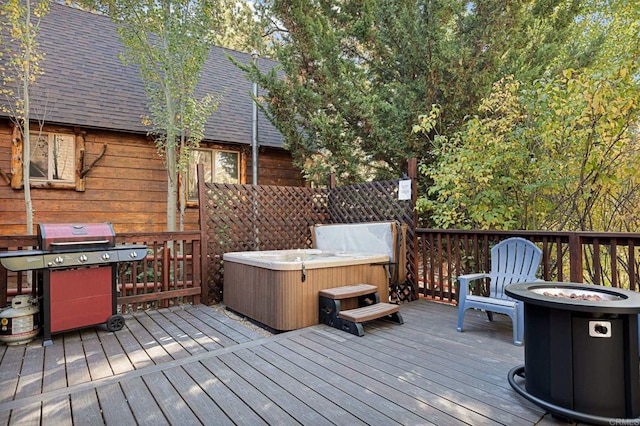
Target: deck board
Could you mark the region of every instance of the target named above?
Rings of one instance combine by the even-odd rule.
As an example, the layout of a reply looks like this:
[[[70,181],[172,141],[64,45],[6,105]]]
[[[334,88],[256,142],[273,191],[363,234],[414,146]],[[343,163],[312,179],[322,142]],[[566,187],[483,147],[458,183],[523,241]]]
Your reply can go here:
[[[158,324],[182,347],[188,356],[204,352],[206,351],[194,336],[180,328],[180,324],[187,325],[187,323],[181,320],[177,315],[173,315],[170,310],[164,308],[157,311],[149,312],[149,317],[153,319]]]
[[[159,364],[167,362],[173,359],[170,354],[163,346],[161,342],[155,339],[152,334],[148,331],[140,321],[146,320],[147,314],[143,312],[138,312],[133,315],[136,321],[129,321],[128,327],[135,338],[146,353],[151,361],[155,364]]]
[[[493,384],[462,373],[457,368],[451,368],[439,357],[425,357],[420,353],[413,353],[409,351],[399,353],[394,346],[386,346],[384,336],[378,339],[362,342],[346,341],[341,345],[336,347],[336,351],[341,351],[342,346],[347,347],[364,355],[368,355],[377,361],[385,363],[392,374],[404,375],[405,379],[413,383],[422,383],[426,381],[428,388],[441,394],[455,393],[458,399],[464,400],[465,397],[479,399],[497,409],[505,411],[524,418],[530,421],[535,421],[540,415],[532,413],[529,408],[524,408],[520,405],[521,399],[513,394],[512,390],[496,386]],[[378,368],[383,368],[384,364]]]
[[[68,395],[57,397],[43,401],[41,414],[42,416],[42,425],[68,426],[73,424],[71,410],[70,400]]]
[[[494,419],[500,423],[513,425],[530,423],[508,412],[501,399],[488,395],[483,392],[474,392],[474,389],[451,380],[445,380],[441,383],[417,372],[415,365],[404,365],[400,367],[392,357],[382,360],[375,356],[376,350],[365,353],[348,346],[349,341],[344,345],[336,345],[335,350],[337,354],[336,360],[346,367],[357,368],[359,364],[365,366],[363,372],[372,371],[372,376],[393,388],[427,404],[444,413],[452,403],[461,406],[456,415],[459,420],[473,424],[493,424]],[[312,342],[305,335],[296,340],[311,350],[317,350],[330,342],[321,337],[316,337]]]
[[[364,323],[365,334],[362,338],[324,325],[268,336],[235,319],[222,309],[203,306],[181,306],[127,315],[125,328],[114,333],[101,326],[53,335],[53,346],[41,347],[41,337],[28,345],[0,347],[0,424],[108,425],[291,424],[317,425],[332,424],[391,425],[395,424],[480,425],[561,425],[541,409],[518,396],[506,381],[507,370],[523,362],[524,350],[511,344],[511,321],[500,316],[490,324],[483,313],[470,310],[465,317],[465,333],[456,332],[456,308],[422,300],[401,305],[404,325],[383,321]]]
[[[191,378],[197,378],[198,384],[219,406],[226,416],[232,420],[235,424],[246,425],[263,425],[267,423],[250,408],[234,393],[222,383],[222,381],[213,375],[200,363],[194,364],[189,364],[184,367]]]
[[[302,367],[296,362],[297,358],[296,354],[289,351],[283,346],[275,345],[266,345],[256,354],[277,367],[286,374],[308,386],[319,395],[337,407],[334,414],[347,418],[354,417],[359,420],[355,424],[360,422],[372,425],[390,425],[398,423],[386,414],[366,405],[359,399],[324,379],[325,371],[299,358]]]
[[[113,374],[119,374],[134,370],[134,367],[126,352],[118,339],[115,333],[105,333],[100,336],[101,345],[110,368]]]
[[[307,359],[323,367],[331,382],[342,386],[346,382],[345,390],[359,397],[362,401],[371,406],[376,406],[384,410],[391,417],[403,423],[416,424],[435,424],[441,426],[458,424],[454,418],[433,408],[423,400],[410,397],[404,393],[390,386],[382,377],[374,378],[364,373],[366,367],[357,362],[344,365],[335,358],[330,358],[331,354],[321,347],[312,349],[307,348],[296,339],[287,342],[287,347]]]
[[[113,375],[113,373],[108,360],[101,341],[97,335],[83,340],[83,347],[84,349],[90,376],[94,380]]]
[[[40,421],[41,417],[41,403],[37,402],[18,408],[20,409],[13,410],[9,424],[10,425],[22,426],[25,425],[38,425]]]
[[[184,349],[182,345],[176,340],[173,335],[169,333],[154,319],[159,317],[151,312],[150,314],[138,316],[137,320],[152,337],[154,341],[158,342],[165,352],[173,359],[181,359],[190,356],[190,353]]]
[[[168,425],[169,423],[142,378],[136,377],[121,382],[122,389],[125,396],[129,403],[128,407],[132,412],[137,424],[153,426],[156,425]]]
[[[71,408],[73,423],[77,425],[81,425],[94,426],[103,425],[104,421],[102,417],[100,406],[95,389],[88,389],[71,394]]]
[[[3,383],[0,387],[0,402],[14,399],[21,370],[23,365],[22,361],[26,350],[26,346],[13,346],[8,348],[3,357],[0,372],[0,383]]]
[[[329,392],[339,392],[344,397],[335,401],[348,411],[355,410],[355,415],[363,421],[370,424],[394,424],[403,421],[403,417],[410,417],[417,423],[427,423],[410,412],[406,413],[389,400],[375,393],[352,382],[351,378],[332,374],[325,368],[309,360],[290,347],[292,345],[268,344],[266,347],[281,357],[288,360],[301,369],[307,371],[319,379],[327,383]],[[401,417],[395,417],[396,413],[402,413]]]
[[[76,332],[72,332],[64,335],[64,350],[67,381],[68,385],[73,385],[91,381],[87,360],[80,334]]]
[[[258,390],[249,382],[245,380],[239,372],[234,371],[227,366],[217,357],[204,360],[200,362],[228,388],[244,401],[252,401],[251,408],[254,412],[268,424],[292,424],[296,423],[293,417],[272,401],[269,397]]]
[[[121,346],[133,369],[141,369],[155,364],[154,362],[133,334],[128,324],[123,329],[116,333],[115,335]],[[131,324],[135,319],[131,318],[126,323]],[[120,361],[124,363],[124,360]]]
[[[44,361],[44,370],[42,390],[45,392],[60,388],[67,387],[68,383],[67,382],[66,367],[64,345],[59,343],[44,348],[44,352],[45,356]]]
[[[236,342],[240,343],[256,339],[263,337],[263,335],[250,328],[245,327],[242,323],[231,318],[232,314],[230,311],[224,310],[224,315],[220,315],[219,312],[212,311],[211,309],[205,309],[202,305],[198,305],[192,312],[204,321],[212,325],[215,329],[226,332],[226,334],[235,338]],[[227,328],[222,328],[223,324]]]
[[[190,343],[183,343],[183,346],[193,354],[196,354],[217,349],[224,347],[216,340],[215,336],[210,335],[203,332],[180,315],[179,311],[175,310],[174,311],[162,310],[161,313],[166,320],[170,320],[180,335],[187,336],[186,340],[190,341]]]
[[[257,390],[263,394],[270,395],[270,400],[279,407],[286,409],[287,413],[296,421],[302,424],[311,424],[318,425],[329,424],[326,418],[316,411],[300,401],[291,390],[280,385],[276,379],[275,381],[266,376],[261,368],[255,368],[250,364],[241,359],[235,354],[226,354],[219,357],[222,362]]]
[[[132,412],[130,410],[125,396],[119,383],[114,383],[96,389],[98,399],[104,419],[104,423],[108,425],[128,425],[135,424],[135,419]]]
[[[280,385],[288,393],[300,401],[294,404],[302,404],[307,407],[307,412],[302,414],[302,422],[308,424],[347,424],[351,425],[366,424],[336,404],[325,398],[314,389],[312,383],[305,383],[288,374],[276,365],[269,362],[260,356],[264,356],[263,350],[259,353],[246,350],[241,350],[234,353],[237,357],[258,370],[267,378]],[[307,419],[311,420],[309,421],[303,421]],[[288,411],[293,411],[288,408]]]
[[[200,422],[187,403],[183,400],[167,378],[162,372],[156,372],[144,376],[143,379],[149,390],[160,407],[169,423],[176,425],[178,424],[187,426],[190,425],[200,425]]]
[[[16,388],[16,398],[33,395],[41,393],[43,376],[44,352],[35,344],[30,344],[25,347],[24,357],[20,374]]]
[[[183,368],[173,368],[163,371],[166,377],[174,387],[200,421],[204,424],[210,423],[214,418],[216,425],[221,426],[230,426],[234,424],[226,415],[215,402]]]

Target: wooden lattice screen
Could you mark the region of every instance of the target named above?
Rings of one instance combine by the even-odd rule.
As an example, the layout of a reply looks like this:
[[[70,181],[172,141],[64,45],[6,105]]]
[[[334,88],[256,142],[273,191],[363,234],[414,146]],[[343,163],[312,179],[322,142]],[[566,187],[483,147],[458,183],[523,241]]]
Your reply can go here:
[[[317,223],[326,223],[328,217],[327,202],[328,190],[298,187],[237,185],[225,184],[205,184],[203,198],[201,194],[201,215],[203,229],[206,235],[208,261],[207,288],[203,290],[205,301],[222,301],[223,269],[222,255],[227,252],[265,250],[298,249],[309,248],[311,244],[309,227]]]
[[[416,283],[413,217],[413,201],[398,201],[398,180],[327,189],[257,185],[199,184],[200,213],[208,260],[206,283],[202,290],[203,302],[222,301],[224,265],[222,259],[223,253],[238,251],[298,249],[311,248],[310,226],[317,224],[338,223],[350,223],[394,220],[409,225],[407,254],[409,281]],[[406,293],[402,300],[409,300],[416,294],[411,287],[411,294]],[[199,182],[205,181],[199,175]]]
[[[416,269],[415,249],[414,204],[412,200],[398,200],[399,180],[371,182],[343,187],[332,188],[329,193],[329,217],[330,223],[350,223],[388,221],[395,221],[408,226],[406,236],[407,272],[406,283],[402,276],[397,283],[392,283],[392,299],[404,301],[413,299],[417,295],[415,283],[417,274]]]

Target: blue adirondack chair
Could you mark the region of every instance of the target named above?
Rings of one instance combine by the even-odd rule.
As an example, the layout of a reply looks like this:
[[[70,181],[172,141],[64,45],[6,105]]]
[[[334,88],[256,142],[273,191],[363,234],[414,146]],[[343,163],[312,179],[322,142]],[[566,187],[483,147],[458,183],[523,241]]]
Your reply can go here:
[[[500,242],[491,249],[491,271],[487,273],[466,274],[459,276],[458,326],[457,331],[462,332],[465,310],[472,308],[485,310],[490,321],[493,321],[493,312],[505,314],[511,318],[513,326],[513,340],[515,345],[522,345],[524,330],[524,308],[523,303],[507,296],[504,291],[505,287],[511,283],[537,281],[536,274],[541,261],[542,251],[531,242],[520,237],[513,237]],[[489,278],[490,282],[490,291],[489,296],[472,295],[470,291],[470,281]]]

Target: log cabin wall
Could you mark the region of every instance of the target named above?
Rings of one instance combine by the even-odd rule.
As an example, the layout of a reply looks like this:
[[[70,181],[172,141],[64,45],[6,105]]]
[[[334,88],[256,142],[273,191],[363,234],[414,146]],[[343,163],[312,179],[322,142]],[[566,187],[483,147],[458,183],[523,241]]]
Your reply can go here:
[[[293,167],[291,154],[284,150],[275,148],[261,147],[259,151],[258,172],[258,185],[264,185],[287,186],[309,186],[298,169]],[[241,183],[252,184],[252,170],[251,155],[250,148],[245,167],[246,173],[246,179]]]
[[[97,160],[91,169],[85,174],[84,191],[65,188],[31,188],[34,216],[34,224],[50,222],[111,222],[116,232],[166,232],[166,199],[167,183],[166,170],[153,142],[144,135],[94,130],[86,130],[84,141],[85,148],[84,161],[85,168]],[[26,220],[24,191],[10,187],[12,129],[9,121],[0,119],[0,235],[22,235],[26,233]],[[301,173],[293,167],[290,154],[282,149],[264,147],[259,152],[259,183],[266,185],[306,186]],[[210,146],[241,151],[241,183],[251,182],[251,163],[246,146],[214,144]],[[185,230],[199,230],[198,211],[196,206],[187,208],[185,219]],[[54,132],[73,133],[74,129],[61,127],[45,126],[45,131]],[[99,158],[105,146],[104,156]]]

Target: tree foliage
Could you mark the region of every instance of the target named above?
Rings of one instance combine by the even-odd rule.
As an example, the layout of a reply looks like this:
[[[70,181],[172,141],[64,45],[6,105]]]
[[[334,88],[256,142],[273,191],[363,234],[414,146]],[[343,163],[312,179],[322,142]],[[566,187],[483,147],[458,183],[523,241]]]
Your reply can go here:
[[[423,137],[410,131],[418,116],[429,111],[433,103],[441,106],[441,123],[447,131],[461,127],[465,115],[472,114],[480,100],[489,93],[492,83],[508,72],[526,80],[538,75],[552,65],[567,36],[566,28],[578,11],[579,1],[534,0],[513,2],[496,1],[389,0],[297,1],[270,0],[264,3],[271,31],[278,33],[275,56],[282,68],[263,75],[253,69],[253,76],[269,92],[263,108],[284,136],[297,162],[312,180],[320,180],[329,173],[335,173],[341,182],[355,182],[371,177],[399,176],[409,157],[426,157],[429,146]]]
[[[495,84],[491,95],[483,100],[475,115],[466,122],[464,129],[448,137],[433,135],[434,116],[424,115],[414,130],[430,137],[435,160],[433,164],[423,164],[420,171],[434,183],[419,203],[419,207],[438,227],[572,230],[637,231],[640,224],[636,206],[640,200],[640,181],[635,164],[640,160],[638,125],[640,118],[640,74],[639,49],[640,12],[626,2],[595,2],[587,25],[583,19],[574,29],[578,32],[567,50],[599,41],[600,49],[591,66],[567,69],[529,83],[508,77]]]

